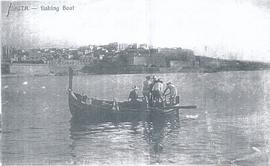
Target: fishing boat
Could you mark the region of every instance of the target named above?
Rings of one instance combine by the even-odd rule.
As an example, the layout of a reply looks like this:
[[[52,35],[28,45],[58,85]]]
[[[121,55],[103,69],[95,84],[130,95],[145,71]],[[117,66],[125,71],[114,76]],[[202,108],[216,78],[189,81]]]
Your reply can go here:
[[[69,83],[68,96],[69,108],[73,119],[81,120],[85,119],[94,121],[97,120],[122,120],[126,121],[135,120],[140,120],[155,116],[178,116],[179,112],[179,109],[193,109],[197,106],[179,106],[179,100],[173,105],[165,105],[149,106],[145,100],[135,102],[125,101],[107,100],[92,98],[87,97],[89,96],[84,95],[74,92],[72,88],[73,72],[72,68],[69,68]]]

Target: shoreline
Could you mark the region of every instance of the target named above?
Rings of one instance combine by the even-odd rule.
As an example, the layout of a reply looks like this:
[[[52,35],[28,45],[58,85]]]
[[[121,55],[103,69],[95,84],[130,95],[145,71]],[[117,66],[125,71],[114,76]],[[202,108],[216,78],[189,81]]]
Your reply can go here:
[[[112,75],[137,74],[164,74],[169,73],[167,74],[178,73],[213,73],[228,72],[232,72],[249,71],[269,71],[270,69],[270,68],[266,69],[248,70],[224,70],[216,71],[192,70],[173,72],[174,71],[162,72],[138,72],[130,73],[126,72],[116,73],[87,73],[78,71],[73,75],[80,76],[97,75]],[[54,77],[61,76],[68,76],[68,74],[67,73],[45,74],[22,74],[11,73],[7,74],[1,74],[1,78],[6,78],[23,77],[46,77],[50,76]]]

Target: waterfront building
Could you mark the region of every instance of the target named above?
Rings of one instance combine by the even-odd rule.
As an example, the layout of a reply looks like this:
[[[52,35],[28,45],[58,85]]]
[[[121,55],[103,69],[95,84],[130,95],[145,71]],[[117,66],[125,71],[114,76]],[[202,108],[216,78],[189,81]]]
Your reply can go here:
[[[146,44],[141,44],[140,43],[139,48],[144,49],[148,49],[148,45]]]
[[[128,48],[135,49],[139,48],[137,47],[137,43],[133,43],[133,44],[128,45]]]
[[[118,49],[118,43],[116,42],[112,42],[114,43],[109,43],[107,48],[108,48],[109,51],[117,51]]]
[[[13,51],[9,47],[5,46],[2,47],[1,58],[1,72],[2,74],[6,74],[10,73],[10,57]]]
[[[128,44],[124,43],[119,43],[118,46],[118,51],[121,51],[126,49],[127,47],[128,49]]]
[[[162,56],[129,56],[128,59],[128,65],[138,65],[154,67],[167,67],[166,57]]]

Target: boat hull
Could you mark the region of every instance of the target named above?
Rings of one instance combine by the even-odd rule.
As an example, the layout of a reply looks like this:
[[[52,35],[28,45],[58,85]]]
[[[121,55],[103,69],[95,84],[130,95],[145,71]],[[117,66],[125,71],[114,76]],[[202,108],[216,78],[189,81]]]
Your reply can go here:
[[[179,112],[179,108],[169,108],[165,109],[157,108],[151,107],[153,108],[147,108],[139,104],[137,108],[133,106],[122,106],[126,104],[124,103],[119,103],[119,107],[118,109],[114,109],[112,104],[105,105],[91,104],[82,103],[78,98],[78,94],[72,93],[74,92],[69,92],[69,106],[71,114],[73,119],[81,121],[81,120],[102,121],[139,121],[148,120],[154,118],[155,118],[166,115],[167,116],[178,116]]]

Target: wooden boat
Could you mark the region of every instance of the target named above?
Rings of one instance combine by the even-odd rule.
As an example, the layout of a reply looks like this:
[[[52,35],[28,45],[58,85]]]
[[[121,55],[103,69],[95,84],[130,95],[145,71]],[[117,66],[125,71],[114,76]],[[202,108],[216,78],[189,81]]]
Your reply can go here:
[[[68,98],[70,111],[72,115],[72,118],[79,120],[87,119],[88,120],[109,120],[107,121],[116,120],[126,121],[137,120],[144,120],[148,118],[152,118],[154,116],[164,116],[162,115],[178,116],[179,112],[179,109],[189,109],[196,108],[196,106],[180,106],[178,102],[176,105],[165,106],[160,106],[152,107],[148,106],[146,102],[142,100],[143,101],[134,102],[124,101],[118,102],[114,100],[111,101],[91,98],[82,95],[74,92],[72,89],[73,70],[69,67],[69,87]]]

